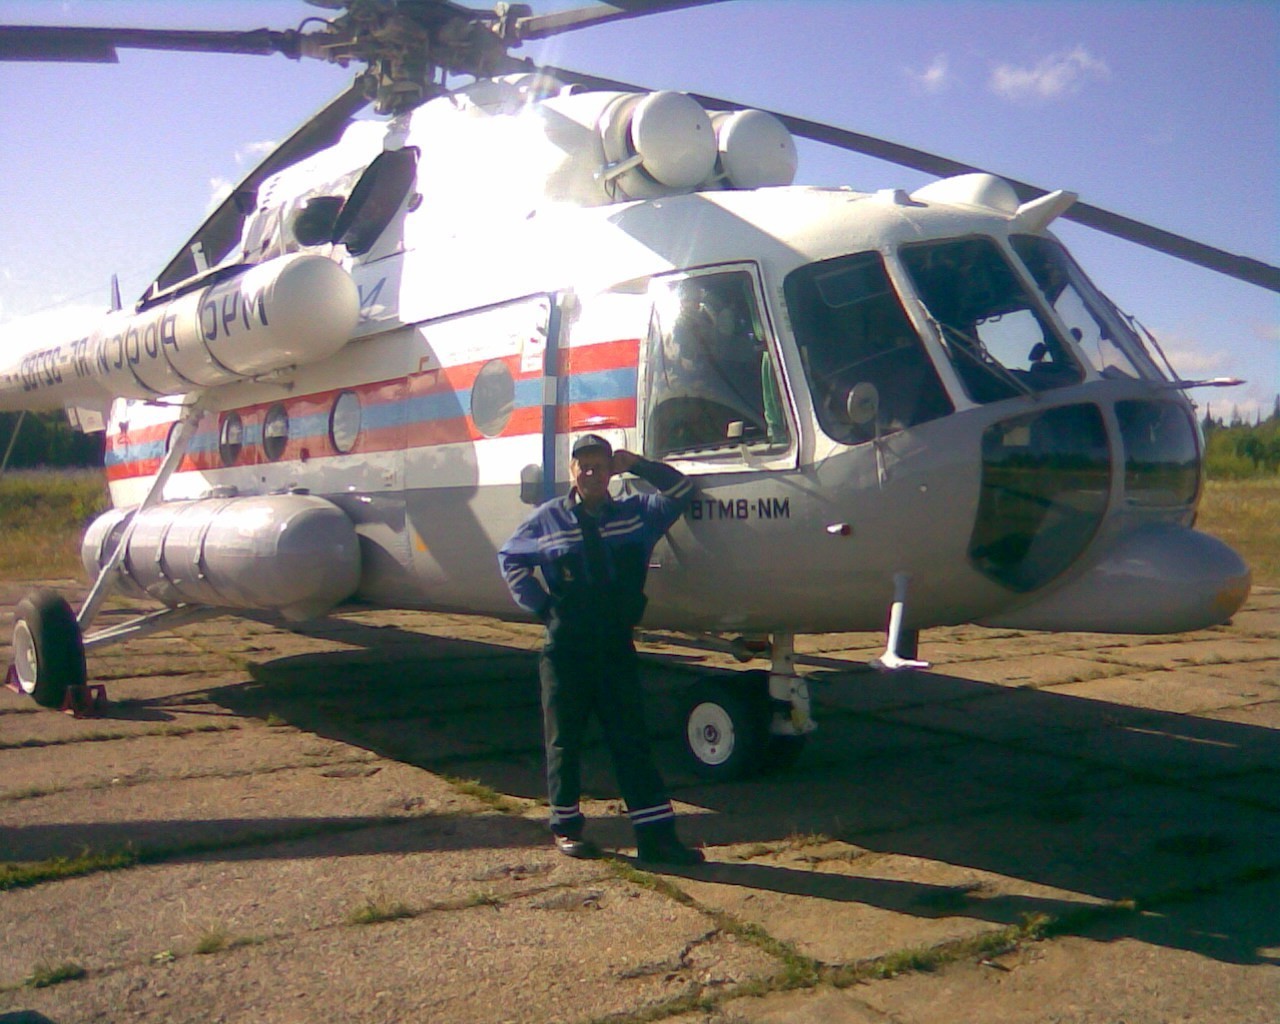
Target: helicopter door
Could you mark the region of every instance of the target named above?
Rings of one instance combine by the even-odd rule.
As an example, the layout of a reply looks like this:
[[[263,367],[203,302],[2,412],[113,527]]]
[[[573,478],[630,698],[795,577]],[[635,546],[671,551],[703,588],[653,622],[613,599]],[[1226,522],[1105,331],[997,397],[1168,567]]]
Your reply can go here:
[[[642,358],[641,419],[645,457],[691,463],[683,468],[695,473],[750,468],[785,468],[794,464],[793,434],[777,350],[767,324],[757,272],[752,265],[717,268],[654,279],[650,288],[651,320]]]

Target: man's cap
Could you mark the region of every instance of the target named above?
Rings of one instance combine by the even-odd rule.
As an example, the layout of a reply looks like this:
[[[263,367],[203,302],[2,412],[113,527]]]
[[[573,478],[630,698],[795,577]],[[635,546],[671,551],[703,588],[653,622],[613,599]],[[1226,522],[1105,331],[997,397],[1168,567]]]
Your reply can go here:
[[[585,451],[595,449],[602,450],[607,457],[612,457],[613,451],[611,444],[604,438],[596,434],[585,434],[576,440],[572,447],[571,456],[575,458]]]

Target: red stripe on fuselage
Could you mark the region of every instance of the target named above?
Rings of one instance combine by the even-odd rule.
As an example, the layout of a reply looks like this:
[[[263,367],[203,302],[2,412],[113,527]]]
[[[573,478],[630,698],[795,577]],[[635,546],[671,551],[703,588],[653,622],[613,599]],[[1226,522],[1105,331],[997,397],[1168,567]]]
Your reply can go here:
[[[200,418],[193,443],[199,450],[186,454],[177,471],[207,471],[272,464],[261,448],[261,427],[269,409],[282,404],[292,424],[309,417],[324,418],[325,430],[289,438],[277,463],[338,456],[327,427],[334,400],[346,390],[359,396],[365,421],[377,406],[420,399],[443,398],[470,390],[481,370],[495,359],[485,359],[449,367],[425,370],[406,377],[255,404]],[[542,409],[536,405],[517,408],[499,433],[491,437],[479,432],[460,403],[457,416],[414,420],[386,426],[362,428],[348,456],[535,434],[542,431]],[[561,377],[637,366],[640,340],[630,339],[571,348],[562,353]],[[558,430],[635,426],[637,402],[632,398],[574,403],[560,410]],[[174,425],[170,422],[107,433],[107,452],[122,452],[131,446],[164,443]],[[259,443],[242,445],[234,463],[223,463],[218,446],[223,420],[232,412],[240,416],[244,434],[259,437]],[[109,482],[155,475],[163,458],[149,457],[109,464],[105,473]],[[519,353],[500,358],[517,382],[542,378],[541,368],[522,372]]]

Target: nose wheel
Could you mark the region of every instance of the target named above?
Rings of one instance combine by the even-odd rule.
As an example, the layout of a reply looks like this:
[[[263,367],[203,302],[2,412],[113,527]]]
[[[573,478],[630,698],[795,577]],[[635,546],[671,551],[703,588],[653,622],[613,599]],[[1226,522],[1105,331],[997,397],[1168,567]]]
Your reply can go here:
[[[56,708],[62,704],[68,688],[84,686],[87,676],[85,657],[81,633],[75,615],[66,601],[52,590],[39,590],[25,597],[16,608],[13,638],[13,671],[18,687],[42,706]]]

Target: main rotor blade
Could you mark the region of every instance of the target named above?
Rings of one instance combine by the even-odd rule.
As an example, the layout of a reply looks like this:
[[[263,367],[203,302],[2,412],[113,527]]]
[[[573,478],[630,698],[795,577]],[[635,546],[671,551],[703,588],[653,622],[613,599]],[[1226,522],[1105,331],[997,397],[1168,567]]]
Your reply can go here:
[[[198,274],[198,264],[193,249],[199,247],[208,266],[214,266],[224,258],[239,241],[245,214],[241,207],[268,177],[287,166],[305,158],[336,142],[355,114],[369,103],[365,80],[361,77],[346,91],[338,96],[287,139],[240,182],[232,192],[212,213],[159,275],[141,299],[146,301]]]
[[[1122,239],[1268,290],[1280,293],[1280,269],[1257,259],[1232,253],[1083,202],[1077,202],[1063,214],[1064,218]],[[911,147],[775,111],[764,111],[776,117],[796,136],[943,177],[974,172],[991,173],[1008,182],[1024,202],[1047,194],[1048,190],[985,169]],[[650,91],[643,87],[560,68],[546,67],[544,71],[561,80],[598,89],[634,92]],[[691,92],[692,97],[706,108],[716,110],[738,110],[743,104]]]
[[[1133,243],[1275,292],[1280,292],[1280,268],[1185,237],[1078,200],[1063,214],[1064,218]],[[1009,183],[1024,202],[1047,194],[1047,190],[1025,182],[923,151],[784,114],[775,114],[795,135],[939,175],[952,175],[977,171],[995,174]],[[702,104],[719,109],[736,109],[725,101],[695,96]]]
[[[265,55],[280,53],[295,59],[299,57],[299,32],[263,29],[244,31],[171,30],[0,25],[0,60],[118,63],[117,47],[177,51]]]
[[[516,24],[518,38],[523,41],[542,39],[565,32],[602,24],[715,3],[724,0],[609,0],[608,3],[519,19]]]

